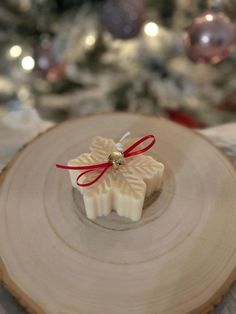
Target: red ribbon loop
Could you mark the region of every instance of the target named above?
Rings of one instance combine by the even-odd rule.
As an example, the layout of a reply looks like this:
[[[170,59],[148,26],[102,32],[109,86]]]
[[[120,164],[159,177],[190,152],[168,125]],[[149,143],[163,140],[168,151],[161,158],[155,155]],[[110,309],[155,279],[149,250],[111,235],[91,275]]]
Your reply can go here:
[[[97,182],[112,165],[112,164],[109,160],[108,162],[99,164],[82,166],[70,166],[58,164],[56,164],[56,167],[63,169],[70,170],[86,170],[79,174],[76,180],[78,186],[83,187],[87,187]],[[148,135],[143,137],[132,145],[127,149],[123,153],[125,158],[127,158],[141,154],[142,154],[147,151],[155,144],[156,140],[154,136],[155,135]],[[101,170],[98,175],[92,180],[88,182],[84,183],[79,182],[79,181],[82,177],[88,173],[95,171],[100,170],[101,168]],[[138,150],[134,150],[135,148],[141,144],[151,138],[151,142],[143,148]]]
[[[156,140],[154,136],[152,135],[148,135],[143,137],[132,145],[127,149],[124,152],[124,157],[126,158],[141,154],[147,151],[155,144]],[[152,139],[152,141],[145,147],[139,150],[133,151],[134,149],[135,148],[141,144],[150,139]]]

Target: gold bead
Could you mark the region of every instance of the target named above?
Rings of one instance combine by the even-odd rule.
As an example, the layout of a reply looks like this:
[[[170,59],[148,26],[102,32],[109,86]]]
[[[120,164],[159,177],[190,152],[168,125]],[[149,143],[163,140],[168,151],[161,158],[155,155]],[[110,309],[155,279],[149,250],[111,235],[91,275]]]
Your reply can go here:
[[[125,163],[125,159],[123,153],[115,151],[116,152],[113,152],[109,155],[108,160],[112,163],[113,167],[113,168],[117,170],[119,167],[119,166],[124,164]]]

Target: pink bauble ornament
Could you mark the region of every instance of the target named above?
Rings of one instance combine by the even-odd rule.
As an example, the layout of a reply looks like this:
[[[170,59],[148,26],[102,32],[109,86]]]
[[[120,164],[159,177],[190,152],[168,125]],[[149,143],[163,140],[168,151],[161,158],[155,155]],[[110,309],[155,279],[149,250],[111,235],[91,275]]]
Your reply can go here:
[[[103,6],[101,17],[101,21],[103,26],[107,31],[111,33],[114,38],[124,39],[128,39],[136,37],[139,33],[146,18],[146,11],[145,4],[143,0],[106,0]]]
[[[220,12],[213,12],[209,11],[195,18],[192,23],[187,30],[184,36],[184,42],[186,53],[190,59],[195,62],[204,63],[216,64],[222,61],[227,58],[231,51],[235,42],[235,25],[231,21],[224,13]]]
[[[51,42],[47,40],[43,40],[40,44],[35,50],[34,57],[35,57],[36,67],[35,66],[36,71],[40,74],[40,76],[51,83],[54,83],[64,79],[65,75],[65,64],[59,61],[54,54],[53,51]]]

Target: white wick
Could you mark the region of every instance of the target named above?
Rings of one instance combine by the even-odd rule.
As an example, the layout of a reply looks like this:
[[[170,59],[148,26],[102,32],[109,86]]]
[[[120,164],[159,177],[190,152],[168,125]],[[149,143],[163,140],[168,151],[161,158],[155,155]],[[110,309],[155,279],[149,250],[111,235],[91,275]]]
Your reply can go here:
[[[127,137],[131,135],[131,131],[130,133],[129,131],[125,133],[121,138],[115,145],[116,150],[120,152],[123,152],[123,146],[121,142],[125,140]]]

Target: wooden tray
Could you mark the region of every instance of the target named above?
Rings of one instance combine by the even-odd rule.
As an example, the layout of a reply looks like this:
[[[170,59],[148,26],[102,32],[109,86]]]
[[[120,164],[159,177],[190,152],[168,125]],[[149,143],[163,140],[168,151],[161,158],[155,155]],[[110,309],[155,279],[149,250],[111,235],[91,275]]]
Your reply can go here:
[[[162,119],[135,114],[118,113],[91,116],[65,123],[41,136],[24,148],[1,175],[0,198],[0,240],[1,272],[3,282],[25,307],[32,313],[61,314],[151,314],[163,313],[178,314],[207,312],[219,301],[236,278],[236,175],[233,167],[224,155],[200,136],[182,127]],[[134,136],[142,136],[148,133],[154,134],[159,141],[150,154],[165,164],[166,168],[163,188],[156,200],[145,209],[141,222],[135,223],[118,218],[114,213],[110,216],[91,221],[86,218],[72,190],[67,172],[55,168],[56,162],[64,162],[83,152],[87,152],[92,139],[96,135],[117,139],[129,129]]]

